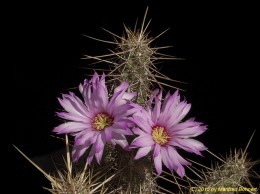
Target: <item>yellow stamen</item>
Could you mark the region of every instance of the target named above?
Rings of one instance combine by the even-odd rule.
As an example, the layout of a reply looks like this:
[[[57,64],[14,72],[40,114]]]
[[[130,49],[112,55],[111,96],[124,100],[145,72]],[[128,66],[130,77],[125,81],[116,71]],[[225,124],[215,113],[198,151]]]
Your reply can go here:
[[[165,145],[165,144],[169,142],[167,141],[171,138],[170,137],[167,132],[165,128],[164,127],[156,126],[152,128],[152,137],[155,142],[161,145]]]
[[[97,130],[100,131],[104,130],[107,127],[112,125],[113,120],[110,115],[109,115],[105,113],[100,113],[96,115],[92,122],[92,127]]]

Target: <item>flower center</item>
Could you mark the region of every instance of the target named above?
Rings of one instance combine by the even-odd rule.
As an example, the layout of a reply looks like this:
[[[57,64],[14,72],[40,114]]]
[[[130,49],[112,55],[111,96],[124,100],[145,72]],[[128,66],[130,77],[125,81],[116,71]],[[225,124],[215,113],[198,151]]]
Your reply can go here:
[[[166,145],[164,144],[168,143],[168,141],[170,138],[170,137],[167,132],[165,128],[160,126],[156,126],[152,128],[152,137],[155,142],[161,145]]]
[[[105,113],[100,113],[96,115],[92,122],[92,127],[97,130],[100,131],[104,130],[107,127],[112,125],[113,120],[110,115],[109,115]]]

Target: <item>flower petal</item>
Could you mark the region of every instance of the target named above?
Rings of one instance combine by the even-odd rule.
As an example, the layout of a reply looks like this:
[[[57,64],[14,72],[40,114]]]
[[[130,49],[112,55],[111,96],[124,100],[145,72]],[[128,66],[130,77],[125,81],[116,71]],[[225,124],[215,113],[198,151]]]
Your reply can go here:
[[[108,109],[114,109],[112,108],[117,107],[127,102],[125,101],[127,100],[123,99],[123,97],[125,92],[128,86],[128,83],[124,82],[120,84],[114,91],[114,93],[109,103],[108,104]]]
[[[167,168],[172,172],[173,170],[173,165],[171,160],[168,154],[168,151],[166,147],[161,147],[161,155],[162,161]]]
[[[136,96],[138,94],[136,92],[133,92],[129,93],[124,93],[124,94],[122,98],[122,99],[126,100],[130,100]]]
[[[203,123],[193,122],[193,126],[191,123],[190,125],[185,122],[184,122],[176,125],[169,129],[169,132],[171,132],[173,136],[178,137],[184,138],[195,137],[203,133],[207,130],[207,126],[203,125],[199,125]],[[188,123],[190,123],[189,120]]]
[[[148,120],[149,119],[144,116],[142,117],[136,116],[131,117],[133,118],[128,118],[133,122],[144,131],[147,133],[151,133],[151,129],[152,129],[151,125],[150,125],[148,124],[150,123],[146,122],[145,118],[146,119]]]
[[[151,136],[152,135],[146,135],[148,134],[144,135],[138,137],[134,139],[131,145],[131,146],[136,147],[145,147],[154,145],[155,143]]]
[[[129,145],[124,135],[112,132],[114,133],[112,133],[112,137],[111,142],[113,146],[114,144],[114,146],[118,144],[120,146],[124,149],[127,150],[129,150],[128,145]]]
[[[200,142],[196,140],[192,139],[189,138],[189,139],[174,138],[169,141],[169,143],[170,145],[177,146],[183,149],[188,152],[192,152],[198,155],[202,156],[200,152],[201,151],[207,150],[207,147],[206,147]]]
[[[95,143],[95,152],[97,153],[101,151],[103,148],[104,150],[104,146],[106,142],[106,137],[104,132],[99,134]]]
[[[179,176],[183,178],[185,174],[185,170],[183,166],[184,165],[190,165],[190,163],[183,159],[178,153],[175,149],[170,146],[167,147],[168,151],[168,154],[171,161],[174,169],[177,173]]]
[[[139,128],[136,127],[132,128],[133,133],[137,135],[145,135],[146,133],[142,130]]]
[[[151,114],[152,110],[152,104],[154,99],[159,92],[161,90],[157,89],[154,89],[156,90],[153,90],[150,98],[147,103],[147,109],[150,116],[151,116],[152,112]]]
[[[158,175],[160,175],[162,172],[162,162],[160,150],[157,150],[161,148],[156,144],[156,145],[154,151],[154,155],[153,153],[154,157],[153,155],[155,168],[156,170]]]
[[[153,157],[158,157],[156,156],[160,153],[161,147],[159,144],[155,144],[154,150]]]
[[[105,133],[101,133],[101,135],[100,133],[95,144],[96,148],[95,149],[95,155],[97,163],[100,164],[101,159],[103,154],[104,147],[106,143],[106,140]]]
[[[146,146],[148,147],[143,147],[138,149],[137,153],[134,159],[136,160],[147,155],[152,149],[152,146]]]
[[[96,141],[98,134],[97,132],[90,130],[88,131],[87,131],[79,135],[76,135],[75,139],[75,143],[74,144],[78,146],[81,145],[88,146],[92,144]]]
[[[59,100],[61,104],[64,108],[66,110],[69,112],[70,112],[81,115],[86,117],[91,118],[92,115],[89,115],[88,106],[87,108],[85,104],[73,93],[71,91],[69,95],[65,94],[62,95],[63,99],[64,100]]]
[[[100,165],[100,162],[102,158],[104,149],[101,149],[100,152],[96,153],[95,152],[95,157],[98,164]]]
[[[135,125],[135,124],[132,120],[128,119],[131,117],[125,117],[127,116],[121,117],[121,115],[115,115],[113,122],[114,122],[113,124],[115,127],[122,128],[134,127]]]
[[[114,128],[114,126],[110,127],[113,128],[113,132],[116,133],[124,135],[133,135],[131,131],[132,130],[130,130],[127,128],[123,129],[119,128]]]
[[[57,116],[59,116],[59,117],[67,120],[80,122],[87,123],[91,120],[87,117],[73,113],[69,112],[56,112]]]
[[[92,145],[92,147],[88,157],[87,158],[87,162],[89,166],[91,164],[95,154],[96,153],[95,149],[95,145],[96,144]]]
[[[73,162],[77,162],[79,159],[85,152],[89,147],[84,145],[78,145],[80,146],[75,145],[73,146],[72,155],[72,160]]]
[[[119,106],[113,107],[114,109],[110,112],[109,113],[109,114],[114,115],[116,115],[115,120],[115,121],[123,118],[134,114],[142,109],[142,107],[141,106],[133,105],[134,104],[130,102],[126,102],[126,104],[123,104]]]
[[[68,123],[64,123],[58,126],[53,129],[53,132],[56,132],[57,134],[72,133],[78,132],[90,127],[89,125],[85,123],[73,122],[66,122]]]
[[[107,141],[111,141],[112,137],[112,128],[110,127],[106,127],[104,131],[105,135]]]
[[[103,73],[101,78],[100,81],[99,90],[97,92],[101,95],[99,95],[103,103],[103,107],[106,107],[108,103],[108,92],[107,88],[105,84],[105,74]]]
[[[172,95],[171,96],[169,92],[166,97],[166,98],[163,103],[162,108],[162,109],[161,113],[162,117],[166,115],[166,114],[171,111],[168,110],[173,109],[174,109],[180,101],[180,98],[178,90],[176,90],[176,92]]]
[[[186,116],[189,111],[191,107],[191,105],[186,103],[186,102],[182,101],[184,102],[180,102],[174,109],[171,110],[170,108],[168,116],[165,117],[167,124],[166,127],[169,128],[170,128],[178,123]]]
[[[155,105],[152,112],[152,120],[155,124],[156,122],[157,124],[158,120],[161,110],[161,105],[162,95],[162,91],[160,91],[159,95],[155,97]]]

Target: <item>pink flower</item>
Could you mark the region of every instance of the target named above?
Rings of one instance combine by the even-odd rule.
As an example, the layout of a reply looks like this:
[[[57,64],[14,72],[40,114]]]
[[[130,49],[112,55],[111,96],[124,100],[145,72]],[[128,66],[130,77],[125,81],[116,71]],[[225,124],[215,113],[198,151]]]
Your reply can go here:
[[[191,164],[178,154],[176,147],[180,148],[186,151],[201,155],[200,151],[208,149],[200,142],[191,138],[199,135],[206,131],[207,127],[201,123],[196,121],[192,118],[182,122],[182,120],[188,113],[191,107],[192,106],[185,101],[180,101],[180,97],[177,90],[172,96],[168,92],[162,104],[162,92],[157,89],[153,93],[153,95],[148,104],[147,110],[142,109],[132,117],[132,121],[139,127],[133,129],[133,131],[138,137],[134,139],[131,145],[132,148],[139,148],[135,157],[136,160],[146,155],[153,150],[154,165],[159,176],[162,171],[162,162],[172,173],[173,169],[182,178],[185,174],[184,166],[190,165]],[[153,101],[155,101],[154,107],[152,108]]]
[[[84,83],[79,85],[79,90],[83,97],[83,101],[73,93],[65,94],[62,95],[62,99],[58,98],[59,102],[66,112],[58,112],[57,115],[62,118],[69,121],[56,127],[53,131],[59,134],[63,134],[68,133],[75,136],[75,140],[72,153],[73,161],[77,161],[91,145],[91,149],[87,159],[88,165],[92,162],[94,155],[98,163],[100,163],[102,157],[105,144],[108,142],[115,146],[117,144],[125,149],[129,149],[125,135],[132,135],[132,132],[128,129],[134,124],[127,118],[137,110],[135,105],[129,101],[137,94],[125,92],[129,85],[125,82],[124,82],[114,90],[114,94],[109,101],[107,88],[105,84],[105,77],[104,73],[100,79],[97,73],[94,74],[91,80],[85,80]]]

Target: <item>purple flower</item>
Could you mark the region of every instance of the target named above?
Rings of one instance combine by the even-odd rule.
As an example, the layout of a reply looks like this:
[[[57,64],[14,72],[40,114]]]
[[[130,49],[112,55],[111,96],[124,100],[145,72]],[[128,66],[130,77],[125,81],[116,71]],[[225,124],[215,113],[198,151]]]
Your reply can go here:
[[[69,121],[56,127],[53,131],[59,134],[68,133],[75,136],[75,140],[72,153],[73,161],[77,161],[92,144],[90,152],[87,159],[88,165],[92,162],[94,155],[98,163],[100,163],[102,157],[105,144],[108,142],[115,146],[117,144],[126,149],[130,149],[127,141],[125,135],[132,135],[132,132],[128,129],[134,125],[128,118],[128,116],[134,113],[138,109],[136,105],[129,101],[137,94],[125,92],[129,85],[125,82],[124,82],[114,90],[114,94],[109,101],[107,88],[105,84],[105,77],[104,73],[100,79],[97,73],[94,74],[91,80],[85,80],[84,83],[79,85],[79,90],[83,97],[83,101],[73,93],[65,94],[62,95],[62,99],[58,98],[59,102],[66,112],[58,112],[57,115],[62,118]]]
[[[184,166],[190,165],[191,164],[178,154],[176,147],[180,148],[186,151],[201,155],[200,151],[208,149],[200,142],[191,138],[199,135],[206,131],[207,127],[201,123],[196,121],[192,118],[182,122],[181,121],[187,114],[192,106],[185,101],[180,101],[180,97],[177,90],[172,96],[168,92],[162,104],[162,93],[158,89],[153,92],[153,97],[149,100],[147,110],[142,109],[133,115],[132,120],[139,127],[133,128],[133,131],[138,137],[134,139],[131,145],[132,148],[139,148],[135,157],[136,160],[146,155],[153,150],[154,165],[159,176],[162,171],[162,162],[172,173],[173,169],[182,178],[185,174]],[[153,101],[155,101],[153,109],[152,106]]]

